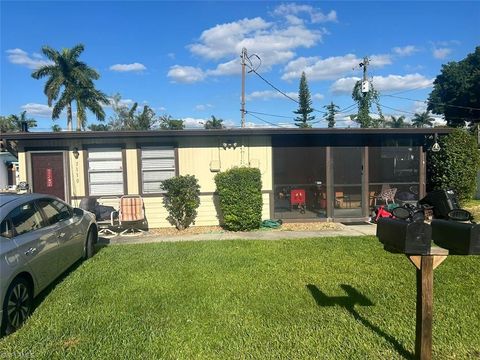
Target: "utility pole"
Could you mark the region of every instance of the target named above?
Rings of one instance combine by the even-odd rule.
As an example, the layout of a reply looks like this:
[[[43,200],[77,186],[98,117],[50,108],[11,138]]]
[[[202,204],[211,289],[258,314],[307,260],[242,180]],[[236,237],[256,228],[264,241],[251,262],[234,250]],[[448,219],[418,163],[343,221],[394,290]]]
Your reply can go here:
[[[246,48],[242,48],[241,59],[242,73],[242,77],[241,104],[241,127],[244,128],[245,126],[245,76],[246,72],[245,71],[247,55],[247,50]]]
[[[367,76],[367,68],[369,64],[369,60],[368,57],[365,56],[362,63],[359,64],[360,67],[363,67],[363,77],[362,84],[361,88],[363,96],[367,96],[366,95],[369,91],[369,84]]]

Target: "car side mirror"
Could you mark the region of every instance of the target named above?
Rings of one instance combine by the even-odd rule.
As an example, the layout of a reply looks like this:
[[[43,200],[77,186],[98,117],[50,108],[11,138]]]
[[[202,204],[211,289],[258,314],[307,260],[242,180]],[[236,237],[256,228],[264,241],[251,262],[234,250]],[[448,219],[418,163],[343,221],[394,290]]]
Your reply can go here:
[[[73,212],[74,216],[80,217],[84,215],[84,210],[83,210],[79,208],[73,208]]]

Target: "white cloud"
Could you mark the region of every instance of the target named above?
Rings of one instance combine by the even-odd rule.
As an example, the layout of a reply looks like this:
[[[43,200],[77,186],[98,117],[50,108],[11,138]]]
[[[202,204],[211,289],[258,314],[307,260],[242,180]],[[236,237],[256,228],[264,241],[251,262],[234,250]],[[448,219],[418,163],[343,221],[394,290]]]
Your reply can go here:
[[[439,59],[445,59],[452,51],[452,49],[450,48],[434,48],[433,50],[433,54],[434,58]]]
[[[250,101],[258,99],[262,100],[277,99],[287,99],[285,96],[278,92],[273,90],[266,90],[264,91],[255,91],[251,93],[246,95],[246,100]],[[298,99],[298,93],[296,92],[287,92],[286,94],[290,97],[294,99]]]
[[[383,91],[396,91],[417,88],[426,88],[432,86],[434,79],[429,79],[422,75],[417,73],[413,74],[408,74],[403,76],[399,75],[377,76],[373,76],[373,84],[376,90]],[[349,77],[336,80],[331,86],[330,90],[335,93],[351,93],[356,81],[361,79],[358,77]]]
[[[209,104],[200,104],[195,106],[195,110],[200,111],[204,111],[213,107],[213,105]]]
[[[331,57],[323,59],[319,57],[300,57],[290,62],[285,66],[282,78],[284,80],[300,79],[302,71],[305,72],[308,80],[330,80],[338,78],[338,76],[344,75],[350,73],[356,68],[358,68],[359,63],[364,60],[353,54],[345,54],[347,55]],[[375,67],[380,67],[391,64],[391,57],[388,55],[372,55],[370,58],[370,66]]]
[[[289,4],[281,4],[273,11],[273,15],[282,16],[286,17],[287,21],[294,17],[298,19],[301,14],[305,14],[309,16],[311,23],[337,22],[337,16],[336,11],[333,10],[326,14],[310,5],[301,5],[293,3]]]
[[[279,92],[272,90],[266,90],[262,91],[255,91],[251,93],[246,95],[246,100],[250,101],[255,100],[262,100],[279,99],[283,99],[287,100],[289,99]],[[319,93],[314,93],[316,94],[311,95],[312,99],[321,100],[325,97],[323,95]],[[298,92],[286,92],[285,94],[294,99],[298,99]]]
[[[197,118],[187,117],[182,119],[186,128],[203,128],[204,126],[204,124],[207,120],[201,118]]]
[[[119,106],[124,107],[124,106],[129,107],[134,104],[135,101],[131,99],[125,99],[121,98],[119,102]],[[114,98],[112,97],[108,97],[109,103],[110,104],[105,105],[101,105],[105,108],[112,108],[112,106],[114,102]],[[145,101],[144,103],[146,103]]]
[[[203,31],[198,42],[187,46],[193,54],[209,60],[217,60],[234,57],[237,58],[244,47],[247,48],[250,54],[256,53],[261,57],[263,66],[269,66],[290,60],[295,55],[293,50],[300,47],[309,48],[319,43],[326,30],[312,30],[308,29],[302,24],[298,23],[294,25],[290,24],[285,24],[280,21],[276,23],[266,21],[259,17],[251,19],[247,18],[234,22],[216,25],[215,27]]]
[[[120,72],[136,72],[143,71],[147,69],[143,64],[135,62],[136,63],[126,64],[117,64],[110,66],[109,70]]]
[[[419,49],[413,45],[406,45],[408,46],[400,47],[395,47],[392,49],[395,54],[401,56],[409,56],[414,54],[414,53],[419,51]]]
[[[233,75],[240,74],[241,72],[241,64],[240,59],[233,59],[235,60],[227,61],[229,62],[219,64],[216,69],[212,70],[207,70],[206,73],[208,75],[220,76],[225,75]]]
[[[197,67],[187,66],[174,65],[170,69],[167,75],[173,82],[182,83],[193,83],[205,80],[206,75],[205,72],[201,69]]]
[[[26,111],[28,115],[36,116],[41,117],[51,118],[52,114],[52,109],[54,108],[47,106],[49,105],[34,103],[28,103],[26,104],[21,106],[22,109]]]
[[[15,49],[10,49],[6,51],[8,55],[8,59],[11,63],[27,67],[31,69],[36,69],[42,66],[54,64],[52,62],[43,58],[40,54],[36,53],[32,54],[32,57],[25,51],[16,47]]]

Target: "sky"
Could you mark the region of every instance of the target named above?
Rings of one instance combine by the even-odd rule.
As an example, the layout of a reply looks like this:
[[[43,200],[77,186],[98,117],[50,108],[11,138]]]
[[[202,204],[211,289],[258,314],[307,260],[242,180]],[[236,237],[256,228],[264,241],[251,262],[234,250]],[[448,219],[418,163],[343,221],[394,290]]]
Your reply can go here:
[[[125,105],[130,107],[134,102],[151,107],[157,115],[167,115],[184,120],[188,128],[199,127],[213,115],[230,127],[239,127],[241,116],[241,71],[240,54],[245,47],[249,58],[246,79],[245,86],[247,126],[289,127],[293,125],[301,73],[306,73],[313,104],[315,119],[314,127],[325,127],[324,106],[332,102],[340,107],[336,127],[356,127],[347,116],[357,112],[350,94],[354,84],[362,75],[360,64],[365,56],[369,57],[368,77],[379,92],[382,111],[387,116],[405,115],[408,121],[414,113],[423,111],[434,80],[445,63],[462,60],[480,44],[480,2],[410,1],[382,1],[378,2],[336,1],[281,2],[277,1],[144,1],[83,1],[28,2],[0,0],[0,19],[0,115],[18,114],[25,110],[28,116],[37,120],[37,131],[49,131],[53,123],[43,90],[45,79],[36,80],[31,77],[32,70],[49,63],[41,51],[44,44],[59,50],[83,43],[86,49],[79,58],[98,71],[101,77],[95,83],[96,87],[110,96],[120,94]],[[66,119],[63,113],[57,124],[65,129]],[[96,123],[95,117],[89,113],[87,119],[89,124]],[[111,106],[106,106],[107,122],[112,113]]]

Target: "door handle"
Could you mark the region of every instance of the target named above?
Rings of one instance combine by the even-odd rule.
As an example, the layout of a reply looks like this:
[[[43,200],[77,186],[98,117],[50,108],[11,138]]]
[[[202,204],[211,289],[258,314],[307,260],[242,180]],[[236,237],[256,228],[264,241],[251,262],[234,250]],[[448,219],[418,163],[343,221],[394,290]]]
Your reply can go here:
[[[28,249],[25,253],[26,256],[33,255],[37,250],[36,248],[32,247]]]

